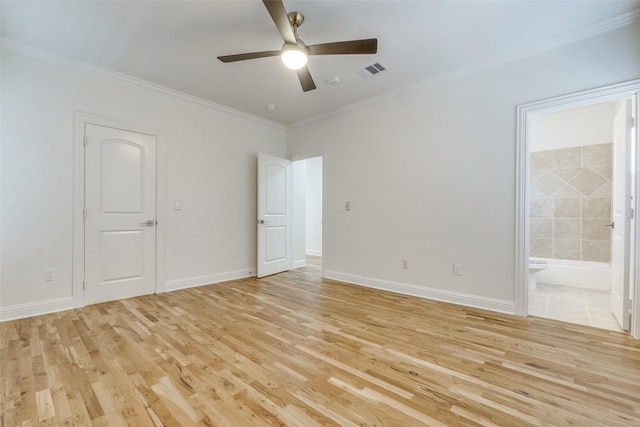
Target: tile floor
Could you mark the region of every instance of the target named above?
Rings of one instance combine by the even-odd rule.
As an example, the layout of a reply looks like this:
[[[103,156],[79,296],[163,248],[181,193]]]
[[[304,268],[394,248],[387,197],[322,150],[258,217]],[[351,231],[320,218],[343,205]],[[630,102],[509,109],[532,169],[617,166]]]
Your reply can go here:
[[[609,291],[602,291],[538,283],[536,291],[529,291],[529,314],[536,316],[616,331],[622,331],[610,309],[610,296]]]

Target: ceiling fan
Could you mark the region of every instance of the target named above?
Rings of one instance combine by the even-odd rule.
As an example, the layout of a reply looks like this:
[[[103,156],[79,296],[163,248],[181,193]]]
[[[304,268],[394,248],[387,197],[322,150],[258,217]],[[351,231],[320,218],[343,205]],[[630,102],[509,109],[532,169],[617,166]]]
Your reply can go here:
[[[296,70],[304,92],[317,89],[306,63],[309,55],[361,54],[377,54],[377,39],[375,38],[327,43],[308,45],[298,38],[297,31],[304,21],[304,16],[298,12],[287,13],[281,0],[262,0],[283,39],[284,43],[280,50],[264,51],[230,55],[218,56],[219,60],[225,63],[275,56],[281,56],[282,61],[288,68]]]

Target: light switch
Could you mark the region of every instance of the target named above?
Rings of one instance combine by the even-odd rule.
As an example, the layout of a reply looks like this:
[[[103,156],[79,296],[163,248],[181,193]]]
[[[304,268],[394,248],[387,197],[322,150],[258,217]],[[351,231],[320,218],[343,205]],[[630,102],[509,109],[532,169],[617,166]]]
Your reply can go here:
[[[181,200],[174,200],[174,210],[181,210],[182,207]]]

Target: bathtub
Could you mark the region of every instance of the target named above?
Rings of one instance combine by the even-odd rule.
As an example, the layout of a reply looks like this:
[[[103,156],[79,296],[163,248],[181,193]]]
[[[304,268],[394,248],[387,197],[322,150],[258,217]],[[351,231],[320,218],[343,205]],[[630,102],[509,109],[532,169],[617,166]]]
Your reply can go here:
[[[546,260],[548,263],[548,268],[536,274],[536,279],[537,283],[560,285],[590,289],[599,290],[609,290],[611,286],[611,264],[603,262],[577,261],[573,260],[550,259],[535,258],[530,259],[541,260]]]
[[[547,283],[551,285],[558,285],[571,286],[575,288],[596,289],[596,290],[605,291],[611,289],[611,262],[576,261],[564,259],[554,259],[548,258],[546,260],[549,265],[547,269],[536,274],[536,281],[539,283]],[[534,258],[537,259],[545,259],[543,258]]]

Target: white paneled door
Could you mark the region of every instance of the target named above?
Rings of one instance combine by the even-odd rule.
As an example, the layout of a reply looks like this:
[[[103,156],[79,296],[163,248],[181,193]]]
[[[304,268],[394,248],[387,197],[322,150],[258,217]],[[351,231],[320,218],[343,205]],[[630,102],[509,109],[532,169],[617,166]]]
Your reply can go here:
[[[148,294],[155,292],[156,222],[156,136],[143,134],[86,123],[85,135],[85,304],[90,304]]]
[[[631,201],[631,147],[632,107],[631,98],[623,101],[615,116],[613,126],[613,152],[612,197],[611,249],[612,269],[611,310],[622,328],[628,331],[630,326],[629,274],[630,270],[630,237]]]
[[[289,270],[291,266],[291,202],[290,198],[291,176],[291,161],[261,153],[258,157],[258,206],[257,211],[258,215],[257,228],[257,276],[262,277]]]

